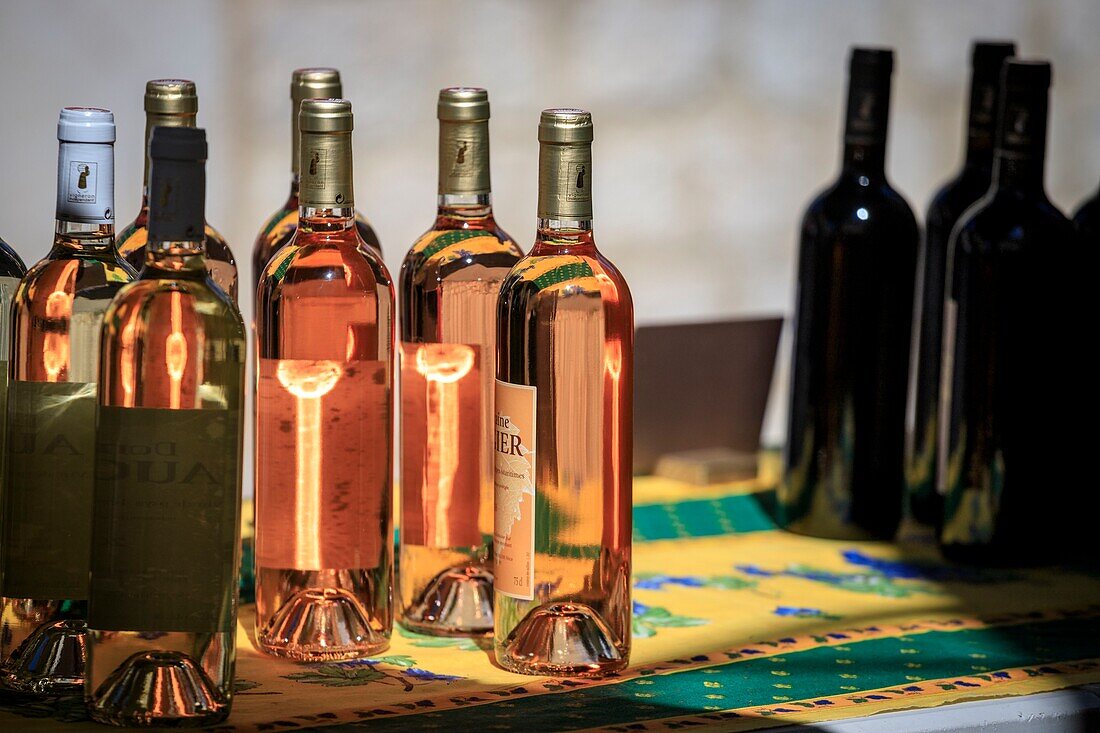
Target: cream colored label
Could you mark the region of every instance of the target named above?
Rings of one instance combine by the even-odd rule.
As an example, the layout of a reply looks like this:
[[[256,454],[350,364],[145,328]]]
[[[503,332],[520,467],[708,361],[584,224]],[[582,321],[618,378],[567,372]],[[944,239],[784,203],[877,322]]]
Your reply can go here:
[[[496,380],[495,401],[496,410],[493,442],[495,461],[495,524],[494,528],[495,590],[507,596],[527,600],[534,599],[534,589],[536,426],[536,388]]]
[[[445,121],[440,123],[439,156],[439,194],[477,195],[490,193],[488,121],[483,120],[462,122]]]
[[[300,169],[300,205],[322,208],[338,208],[351,207],[353,203],[351,132],[328,132],[324,133],[303,133],[301,138]]]

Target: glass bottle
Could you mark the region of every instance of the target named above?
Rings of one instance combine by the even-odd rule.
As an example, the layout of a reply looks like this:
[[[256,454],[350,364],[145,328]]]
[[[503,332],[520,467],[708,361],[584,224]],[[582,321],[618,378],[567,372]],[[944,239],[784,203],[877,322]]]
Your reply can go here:
[[[918,256],[918,287],[916,300],[917,350],[914,373],[913,427],[907,453],[907,513],[915,522],[938,527],[942,517],[942,502],[936,488],[939,402],[944,293],[949,235],[964,212],[988,191],[992,174],[993,146],[999,97],[1001,67],[1005,59],[1014,55],[1016,46],[1010,42],[976,42],[972,48],[970,97],[965,158],[961,171],[935,194],[929,206],[922,246]]]
[[[631,558],[633,310],[629,289],[618,270],[596,249],[592,231],[592,122],[590,113],[570,108],[543,111],[539,127],[539,195],[537,233],[533,250],[514,267],[502,285],[498,309],[497,375],[494,415],[495,506],[494,539],[495,626],[494,649],[498,663],[513,672],[562,676],[600,676],[626,667],[631,647]]]
[[[26,267],[19,255],[0,236],[0,502],[2,502],[6,459],[8,448],[6,439],[5,422],[7,396],[10,322],[9,318],[11,303],[20,280],[26,273]]]
[[[98,446],[94,497],[89,614],[89,660],[84,693],[89,714],[96,721],[118,725],[195,726],[216,724],[228,716],[233,692],[239,553],[246,333],[236,305],[212,279],[204,263],[205,131],[197,128],[157,128],[151,138],[149,242],[140,278],[120,291],[105,314],[101,343],[97,419]]]
[[[1080,440],[1077,416],[1090,380],[1082,374],[1088,361],[1078,350],[1080,316],[1087,312],[1081,299],[1086,290],[1080,265],[1088,256],[1070,222],[1050,201],[1043,186],[1051,67],[1046,62],[1011,59],[1005,63],[992,185],[987,195],[962,218],[951,237],[952,256],[945,309],[944,374],[940,436],[940,472],[945,509],[940,539],[943,552],[952,559],[983,564],[1032,564],[1088,557],[1072,549],[1089,536],[1080,506]]]
[[[293,72],[290,88],[292,107],[292,173],[289,197],[281,208],[268,218],[257,237],[252,251],[253,277],[253,297],[260,277],[274,253],[290,242],[298,226],[300,174],[299,165],[299,140],[298,115],[301,101],[308,98],[341,98],[343,94],[339,71],[334,68],[299,68]],[[363,214],[356,210],[356,226],[362,239],[381,253],[381,249],[376,233]]]
[[[402,416],[401,511],[399,594],[402,624],[420,633],[443,635],[475,635],[493,632],[491,553],[493,517],[493,453],[486,437],[492,431],[496,341],[496,307],[502,281],[523,253],[496,223],[491,206],[488,133],[489,105],[485,89],[447,88],[439,93],[438,116],[440,122],[438,210],[435,222],[407,253],[400,275]]]
[[[118,251],[137,272],[146,263],[145,250],[148,238],[149,197],[148,193],[150,162],[148,148],[154,127],[195,127],[198,108],[198,100],[194,81],[179,79],[158,79],[147,82],[144,98],[146,116],[145,139],[145,166],[141,207],[135,220],[120,231],[118,238]],[[214,282],[236,302],[238,287],[238,272],[234,256],[221,234],[206,222],[206,266]]]
[[[353,121],[350,101],[313,99],[302,101],[300,113],[302,179],[299,224],[292,240],[266,266],[257,291],[256,522],[256,640],[261,651],[299,661],[346,659],[373,655],[387,648],[392,628],[393,558],[392,485],[394,291],[389,273],[377,252],[363,241],[355,225],[351,145]]]
[[[802,221],[787,445],[783,477],[777,491],[777,514],[782,526],[799,533],[839,539],[893,538],[900,521],[905,494],[905,417],[919,228],[909,205],[887,180],[885,164],[893,54],[892,50],[856,48],[852,50],[842,165],[838,178],[810,204]]]
[[[50,694],[78,691],[83,682],[93,479],[90,467],[95,451],[94,417],[100,331],[103,315],[115,293],[134,276],[133,270],[118,257],[114,244],[113,159],[114,115],[106,109],[72,107],[61,110],[58,125],[59,153],[56,225],[52,249],[19,283],[11,308],[11,342],[6,429],[9,447],[3,498],[2,586],[0,600],[0,682],[13,689]]]

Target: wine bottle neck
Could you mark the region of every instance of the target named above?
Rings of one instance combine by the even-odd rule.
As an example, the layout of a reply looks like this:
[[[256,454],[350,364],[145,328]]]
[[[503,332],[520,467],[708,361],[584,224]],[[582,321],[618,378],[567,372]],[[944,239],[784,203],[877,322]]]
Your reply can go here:
[[[204,161],[166,158],[157,158],[152,167],[149,201],[147,252],[177,252],[180,256],[203,255],[205,251],[205,176]]]
[[[862,178],[876,179],[884,177],[887,135],[889,119],[892,65],[892,55],[855,49],[851,58],[844,130],[844,144],[842,168],[846,173],[859,175],[862,184]]]
[[[145,249],[145,267],[141,273],[141,279],[152,279],[168,277],[182,277],[191,276],[206,277],[205,240],[158,241],[150,240]]]
[[[300,171],[298,178],[300,209],[311,208],[325,210],[354,209],[354,203],[351,131],[301,132]]]
[[[1020,155],[998,151],[993,163],[993,179],[994,187],[1000,190],[1011,190],[1025,192],[1041,192],[1044,188],[1045,160],[1043,155]]]
[[[592,217],[592,159],[590,142],[573,142],[569,143],[541,142],[539,156],[538,217],[540,222],[564,222],[563,228],[590,228]]]
[[[1039,190],[1043,189],[1047,132],[1048,92],[1046,86],[1010,88],[1006,89],[998,125],[994,157],[994,183],[999,188],[1025,190]]]
[[[443,193],[438,196],[437,203],[437,218],[460,221],[485,219],[492,216],[491,193],[475,194]]]
[[[843,151],[842,169],[846,175],[855,175],[877,180],[885,177],[885,166],[886,150],[885,141],[877,142],[856,141],[846,140]]]
[[[73,225],[75,231],[88,231],[106,227],[113,231],[114,219],[114,149],[112,143],[95,143],[62,141],[59,145],[56,209],[56,218],[59,227],[64,223]]]
[[[304,233],[334,233],[355,228],[355,212],[353,207],[321,207],[303,204],[299,208],[299,218],[298,229]]]
[[[92,223],[79,222],[58,218],[55,222],[55,245],[71,252],[78,252],[82,254],[110,254],[114,250],[115,240],[115,234],[113,222]]]
[[[972,74],[967,123],[967,132],[965,166],[970,168],[987,171],[992,169],[997,110],[999,105],[999,84],[998,73],[991,72],[987,73],[985,69],[975,69]]]
[[[988,177],[992,170],[994,154],[994,149],[992,136],[976,138],[968,135],[964,164],[965,168],[983,173]]]
[[[166,113],[147,111],[144,144],[144,163],[143,186],[147,192],[150,181],[149,177],[151,164],[149,152],[149,146],[153,131],[155,127],[183,127],[194,128],[197,124],[196,114],[192,112]]]
[[[439,129],[438,168],[438,192],[441,198],[445,196],[460,197],[473,197],[489,194],[491,190],[489,160],[488,119],[473,120],[440,120]]]
[[[595,246],[591,219],[583,220],[560,220],[539,218],[534,246],[531,255],[554,254],[589,253],[595,251]]]

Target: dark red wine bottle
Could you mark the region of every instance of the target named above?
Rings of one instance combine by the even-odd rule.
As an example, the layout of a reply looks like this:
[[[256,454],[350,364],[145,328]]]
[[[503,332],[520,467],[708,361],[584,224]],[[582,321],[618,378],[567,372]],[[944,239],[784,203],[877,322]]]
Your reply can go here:
[[[952,229],[964,212],[988,191],[991,184],[996,117],[999,107],[1000,75],[1004,61],[1016,52],[1012,42],[976,42],[972,47],[970,96],[965,159],[961,171],[937,191],[929,206],[922,246],[918,260],[918,290],[916,299],[917,337],[917,359],[915,363],[912,441],[907,450],[908,515],[919,524],[938,526],[942,518],[942,500],[936,489],[939,402],[941,373],[943,312],[948,242]]]
[[[1082,336],[1077,332],[1080,301],[1075,284],[1082,253],[1071,222],[1049,201],[1043,185],[1051,66],[1047,62],[1010,60],[1004,66],[992,185],[988,193],[964,215],[951,237],[944,338],[945,390],[941,422],[940,469],[945,509],[940,539],[945,555],[959,561],[1003,565],[1043,563],[1068,558],[1075,538],[1082,476],[1067,434],[1082,430],[1070,410],[1080,404],[1082,383],[1072,351]]]
[[[787,451],[777,506],[778,521],[792,531],[835,538],[893,537],[900,519],[904,495],[904,447],[906,394],[919,229],[910,207],[886,179],[885,162],[893,55],[892,50],[857,48],[852,50],[842,165],[838,178],[811,203],[802,221]]]

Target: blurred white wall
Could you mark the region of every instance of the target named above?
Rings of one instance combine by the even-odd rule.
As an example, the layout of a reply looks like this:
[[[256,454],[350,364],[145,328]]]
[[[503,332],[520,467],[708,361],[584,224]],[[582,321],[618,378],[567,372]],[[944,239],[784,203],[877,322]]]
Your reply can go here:
[[[491,93],[494,197],[498,219],[524,247],[532,240],[536,195],[537,115],[546,106],[583,106],[593,111],[596,126],[594,199],[599,247],[623,270],[633,290],[639,323],[791,311],[799,218],[811,194],[835,175],[849,44],[891,45],[897,50],[889,170],[896,185],[921,215],[935,186],[954,171],[961,156],[971,38],[1015,38],[1024,55],[1049,57],[1055,64],[1048,183],[1054,201],[1067,210],[1096,188],[1100,175],[1100,43],[1100,3],[1090,0],[742,0],[738,2],[526,2],[206,0],[202,1],[0,0],[0,231],[30,264],[46,252],[51,241],[56,167],[55,123],[59,107],[80,104],[113,108],[118,126],[116,204],[119,226],[133,218],[141,194],[144,81],[154,77],[184,77],[197,81],[200,99],[199,123],[210,136],[208,219],[224,233],[240,261],[242,283],[251,283],[249,254],[258,226],[287,195],[290,148],[289,73],[298,66],[329,65],[340,68],[356,113],[355,153],[357,204],[372,218],[394,275],[408,246],[433,219],[436,188],[436,92],[442,85],[484,85]],[[787,356],[783,353],[765,437],[783,438]]]

